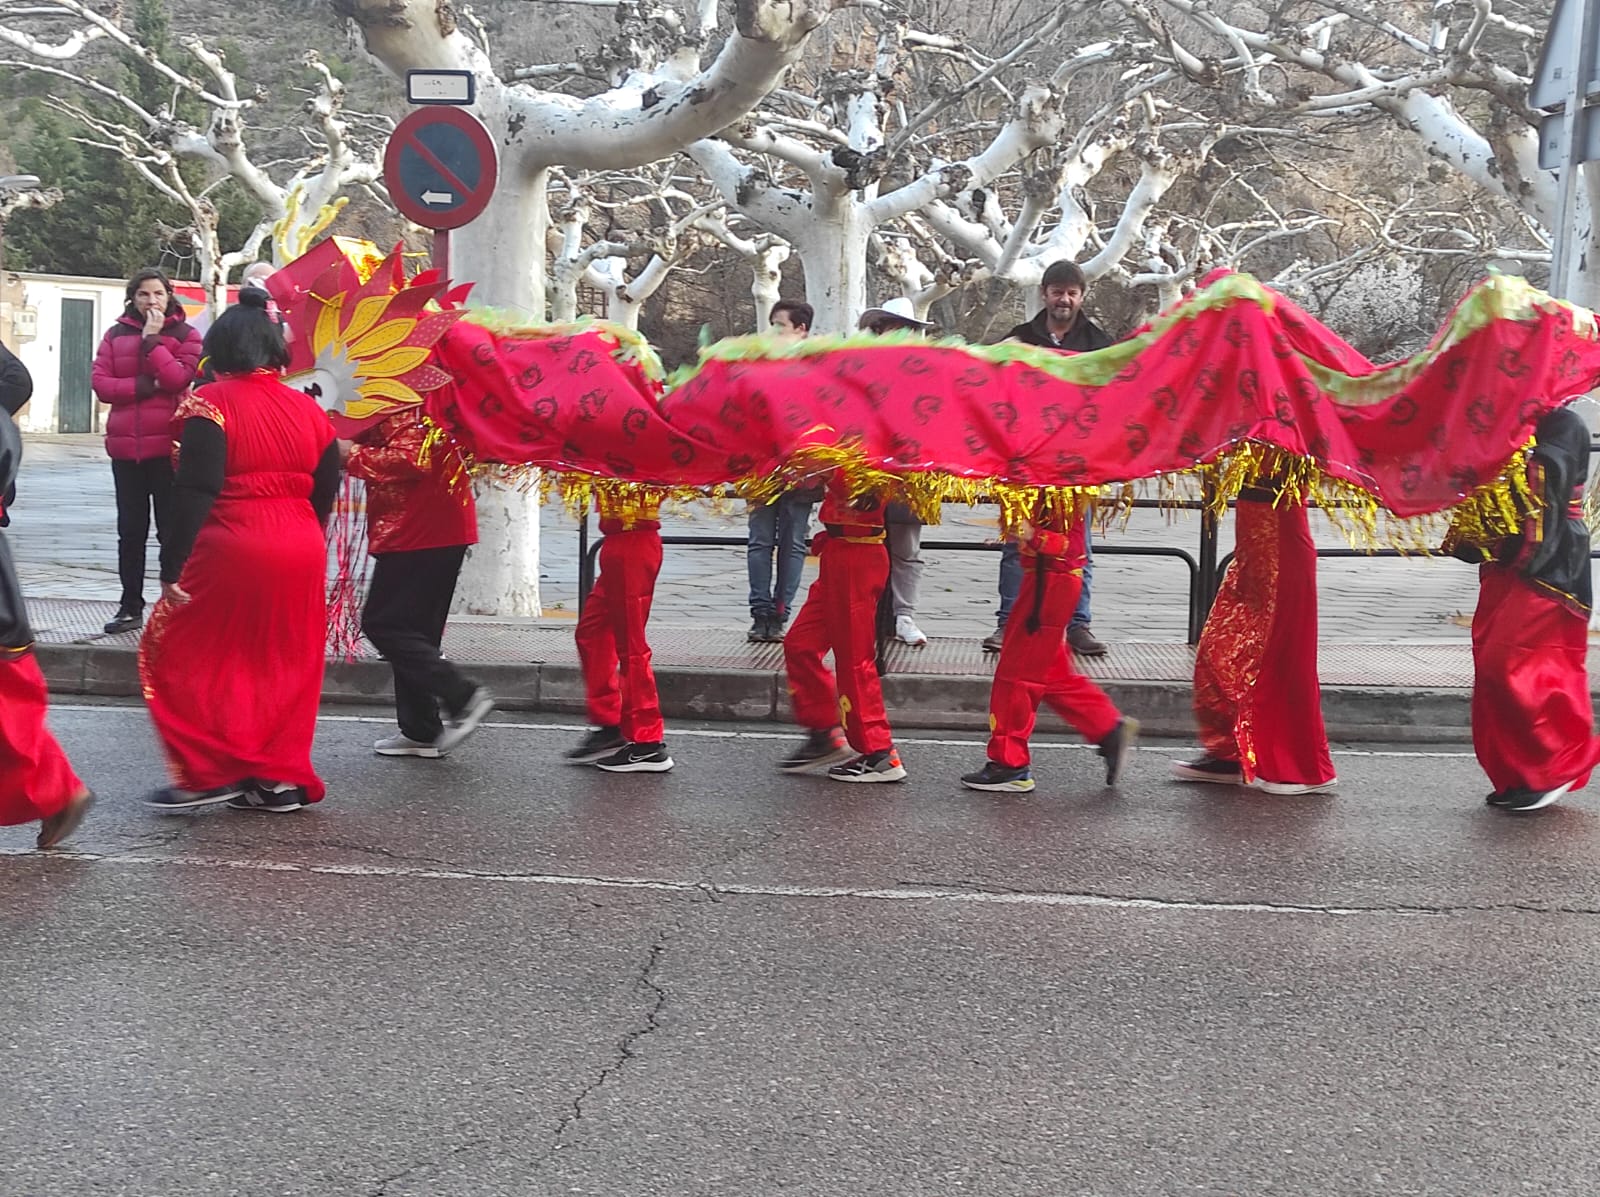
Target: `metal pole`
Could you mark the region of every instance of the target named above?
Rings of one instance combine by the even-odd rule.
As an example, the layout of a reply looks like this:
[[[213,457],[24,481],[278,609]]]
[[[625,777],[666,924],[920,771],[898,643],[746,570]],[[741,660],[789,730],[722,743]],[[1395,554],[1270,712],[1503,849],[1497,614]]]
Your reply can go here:
[[[1557,298],[1568,298],[1572,262],[1578,257],[1575,251],[1576,231],[1574,225],[1578,180],[1583,151],[1580,142],[1584,132],[1585,119],[1584,104],[1594,64],[1593,44],[1600,5],[1594,0],[1581,0],[1578,34],[1574,40],[1567,66],[1570,75],[1562,121],[1564,143],[1560,167],[1557,213],[1553,230],[1552,259],[1549,292]]]
[[[433,247],[432,256],[434,265],[438,270],[443,281],[450,281],[450,230],[435,230],[433,236]]]

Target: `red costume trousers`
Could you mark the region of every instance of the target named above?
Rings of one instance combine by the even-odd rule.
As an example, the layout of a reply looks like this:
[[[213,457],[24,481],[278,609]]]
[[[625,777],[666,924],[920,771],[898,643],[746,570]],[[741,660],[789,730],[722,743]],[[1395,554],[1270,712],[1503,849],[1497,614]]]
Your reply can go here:
[[[796,721],[807,729],[820,730],[842,725],[851,746],[861,754],[892,748],[892,738],[876,667],[876,608],[888,577],[888,555],[883,542],[860,542],[828,537],[819,553],[819,574],[783,642],[786,673]],[[824,655],[832,649],[838,681],[824,663]]]
[[[1587,618],[1506,565],[1486,564],[1480,568],[1480,595],[1472,626],[1475,674],[1472,702],[1472,731],[1475,753],[1496,792],[1520,789],[1544,791],[1569,783],[1581,789],[1600,760],[1600,740],[1593,735],[1593,717],[1587,672]]]
[[[1318,637],[1315,547],[1303,505],[1241,499],[1236,507],[1236,556],[1220,587],[1198,647],[1195,666],[1194,701],[1201,745],[1212,758],[1239,762],[1244,779],[1311,785],[1335,779],[1321,711],[1317,661]]]
[[[11,826],[42,820],[60,812],[84,787],[59,745],[46,726],[47,690],[43,675],[31,652],[0,659],[0,825]]]
[[[585,682],[588,716],[598,726],[620,726],[622,736],[632,743],[658,743],[664,741],[664,725],[645,631],[664,554],[658,528],[607,532],[598,551],[600,574],[585,603],[576,631],[576,642]]]
[[[1046,703],[1093,744],[1111,735],[1122,715],[1099,686],[1076,671],[1063,636],[1083,590],[1081,574],[1046,568],[1042,574],[1029,563],[1004,638],[991,692],[988,759],[1012,769],[1030,764],[1029,742],[1041,701]],[[1037,631],[1026,628],[1041,584],[1044,588]]]

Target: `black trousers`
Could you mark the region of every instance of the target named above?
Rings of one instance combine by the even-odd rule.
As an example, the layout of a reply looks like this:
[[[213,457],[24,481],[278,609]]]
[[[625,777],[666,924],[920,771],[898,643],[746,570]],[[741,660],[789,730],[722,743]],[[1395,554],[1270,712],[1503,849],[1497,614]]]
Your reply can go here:
[[[393,671],[398,723],[401,734],[420,742],[433,742],[443,731],[441,712],[458,715],[466,706],[478,684],[441,656],[440,647],[455,587],[467,546],[447,547],[377,554],[361,619],[364,634],[390,664]]]
[[[121,588],[120,609],[136,614],[142,613],[145,604],[143,595],[151,512],[153,506],[158,542],[163,541],[166,529],[173,481],[171,457],[163,456],[142,461],[112,459],[117,511],[118,565]]]

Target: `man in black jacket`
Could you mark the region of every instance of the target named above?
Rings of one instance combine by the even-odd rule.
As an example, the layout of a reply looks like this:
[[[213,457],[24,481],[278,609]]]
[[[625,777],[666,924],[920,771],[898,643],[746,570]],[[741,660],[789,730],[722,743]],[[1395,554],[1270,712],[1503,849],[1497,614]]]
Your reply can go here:
[[[1082,311],[1088,283],[1079,265],[1069,260],[1060,260],[1047,267],[1041,281],[1042,309],[1030,320],[1014,327],[1007,336],[1011,340],[1064,352],[1089,352],[1110,346],[1112,339]],[[1067,632],[1067,642],[1075,653],[1087,656],[1105,655],[1107,647],[1092,634],[1090,600],[1093,565],[1092,549],[1086,528],[1086,558],[1081,596]],[[982,643],[985,652],[1000,652],[1004,629],[1022,583],[1022,567],[1016,544],[1008,542],[1002,554],[999,583],[1000,602],[996,631]]]
[[[30,372],[21,360],[1,343],[0,346],[0,407],[12,418],[30,400],[33,390],[33,382]],[[14,483],[7,487],[0,503],[0,527],[9,526],[10,520],[8,512],[15,500],[15,488]]]

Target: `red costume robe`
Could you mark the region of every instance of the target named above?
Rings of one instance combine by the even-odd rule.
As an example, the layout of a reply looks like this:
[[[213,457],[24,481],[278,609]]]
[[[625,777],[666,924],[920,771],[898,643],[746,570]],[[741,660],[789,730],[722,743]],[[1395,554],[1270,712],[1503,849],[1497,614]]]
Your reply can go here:
[[[644,491],[621,499],[598,492],[600,527],[604,534],[598,553],[599,575],[587,598],[576,629],[576,642],[585,683],[588,717],[599,727],[620,727],[622,736],[632,744],[656,744],[664,741],[664,726],[646,629],[663,555],[659,519],[660,497]]]
[[[1113,732],[1122,716],[1108,696],[1093,681],[1077,672],[1063,637],[1081,595],[1085,550],[1085,515],[1070,504],[1040,500],[1033,513],[1034,536],[1019,543],[1024,575],[1012,617],[1007,623],[991,692],[988,759],[1012,769],[1030,764],[1029,743],[1040,703],[1045,702],[1092,743],[1099,743]]]
[[[1472,625],[1475,676],[1471,707],[1474,752],[1498,795],[1521,791],[1545,792],[1570,783],[1574,790],[1586,785],[1600,758],[1600,740],[1593,734],[1593,709],[1587,672],[1588,618],[1592,603],[1589,535],[1582,518],[1581,501],[1589,447],[1589,432],[1581,417],[1564,408],[1541,419],[1528,468],[1530,489],[1545,501],[1518,536],[1486,548],[1448,544],[1459,556],[1485,561],[1480,567],[1480,594]]]
[[[835,476],[828,484],[819,516],[825,528],[812,543],[819,558],[819,573],[783,642],[786,673],[796,721],[809,730],[826,730],[841,724],[851,747],[862,755],[892,748],[892,737],[876,666],[876,610],[888,578],[889,560],[885,545],[884,506],[875,496],[851,500],[842,478]],[[830,649],[834,655],[837,680],[823,660]]]
[[[1194,704],[1201,746],[1210,758],[1238,762],[1243,779],[1318,786],[1335,779],[1319,700],[1316,554],[1304,505],[1286,498],[1276,504],[1264,491],[1245,491],[1237,502],[1235,557],[1221,585],[1198,646],[1195,665]]]

